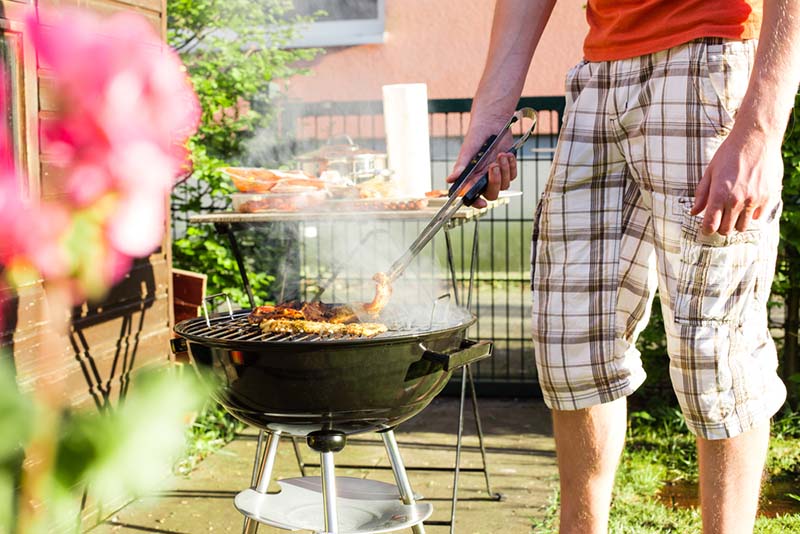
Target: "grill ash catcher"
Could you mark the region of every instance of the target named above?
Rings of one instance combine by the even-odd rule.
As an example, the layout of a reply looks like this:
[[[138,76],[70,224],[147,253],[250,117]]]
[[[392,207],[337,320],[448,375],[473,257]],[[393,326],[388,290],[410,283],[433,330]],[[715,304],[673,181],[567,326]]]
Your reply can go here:
[[[425,408],[450,380],[453,372],[461,368],[461,386],[455,468],[415,468],[424,471],[453,471],[454,481],[450,521],[426,522],[430,525],[448,525],[454,533],[459,472],[483,472],[489,497],[499,501],[503,496],[492,491],[486,465],[485,448],[470,364],[491,356],[492,343],[467,340],[466,332],[477,320],[470,310],[478,245],[477,216],[473,236],[466,309],[461,303],[449,230],[459,223],[452,217],[461,205],[471,205],[487,185],[486,175],[472,184],[469,180],[511,125],[523,118],[536,119],[533,110],[523,107],[496,136],[490,137],[450,190],[450,198],[403,256],[394,263],[388,274],[393,282],[440,229],[444,228],[453,298],[436,299],[428,321],[392,316],[385,319],[389,331],[370,338],[265,333],[247,320],[250,310],[233,311],[228,300],[228,312],[186,320],[176,325],[173,352],[188,351],[194,366],[217,386],[213,396],[235,417],[260,430],[250,487],[236,495],[234,505],[245,517],[243,534],[256,534],[259,522],[287,530],[308,530],[321,534],[352,534],[388,532],[409,528],[416,534],[425,534],[424,524],[434,509],[429,503],[418,503],[410,484],[403,464],[393,429]],[[345,447],[348,435],[378,431],[385,447],[396,485],[335,475],[334,455]],[[239,213],[192,217],[192,222],[214,222],[219,234],[227,236],[252,308],[256,306],[235,231],[258,220]],[[483,468],[460,468],[460,456],[467,383],[470,391]],[[281,437],[291,437],[302,476],[278,481],[280,493],[267,493]],[[319,464],[304,464],[297,445],[300,437],[320,456]],[[533,125],[510,149],[514,153],[530,135]],[[306,467],[320,467],[320,477],[306,476]]]

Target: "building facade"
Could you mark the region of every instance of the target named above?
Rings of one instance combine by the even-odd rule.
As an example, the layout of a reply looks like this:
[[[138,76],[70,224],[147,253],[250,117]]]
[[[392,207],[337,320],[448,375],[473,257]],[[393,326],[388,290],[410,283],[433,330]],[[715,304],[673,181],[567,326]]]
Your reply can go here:
[[[494,5],[492,0],[355,0],[352,17],[363,17],[361,26],[350,21],[322,21],[325,38],[313,27],[308,29],[309,36],[297,44],[325,46],[325,52],[309,65],[310,75],[293,77],[289,82],[289,95],[292,100],[308,102],[381,100],[382,85],[401,83],[427,83],[429,99],[469,98],[473,96],[479,80],[488,48]],[[564,95],[564,73],[582,58],[582,44],[587,28],[582,0],[561,0],[556,6],[533,60],[522,94],[526,96]],[[330,9],[337,2],[321,0],[305,0],[306,4]],[[347,13],[339,13],[340,18],[347,17]]]

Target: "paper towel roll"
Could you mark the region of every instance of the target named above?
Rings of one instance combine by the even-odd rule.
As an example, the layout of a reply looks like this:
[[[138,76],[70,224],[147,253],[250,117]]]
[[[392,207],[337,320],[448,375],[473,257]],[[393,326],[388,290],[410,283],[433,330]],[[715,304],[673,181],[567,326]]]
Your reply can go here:
[[[387,139],[387,152],[389,168],[393,170],[404,195],[411,196],[421,196],[426,192],[431,190],[431,181],[427,86],[422,82],[412,84],[383,85],[383,104],[384,120]]]

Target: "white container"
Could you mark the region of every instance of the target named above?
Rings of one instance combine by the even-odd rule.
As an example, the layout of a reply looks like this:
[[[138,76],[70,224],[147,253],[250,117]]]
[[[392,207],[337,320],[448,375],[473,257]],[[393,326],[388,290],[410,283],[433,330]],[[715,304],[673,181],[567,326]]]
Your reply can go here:
[[[383,101],[384,119],[387,141],[388,163],[400,185],[403,195],[410,197],[421,197],[431,189],[430,151],[427,86],[422,82],[412,84],[383,85]]]

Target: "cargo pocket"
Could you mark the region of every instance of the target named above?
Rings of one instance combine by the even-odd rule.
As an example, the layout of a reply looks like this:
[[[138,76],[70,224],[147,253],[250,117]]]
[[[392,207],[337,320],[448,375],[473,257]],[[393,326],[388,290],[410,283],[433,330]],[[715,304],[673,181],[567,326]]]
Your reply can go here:
[[[681,252],[674,310],[676,324],[720,324],[741,325],[756,296],[759,273],[759,241],[761,232],[756,220],[752,228],[725,236],[718,234],[706,235],[701,232],[702,217],[690,215],[689,208],[692,200],[688,199],[684,204],[685,208],[682,215]]]
[[[542,209],[544,198],[544,194],[542,194],[537,204],[534,216],[533,222],[531,246],[530,260],[531,264],[530,279],[530,283],[531,291],[534,291],[536,262],[537,254],[537,249],[540,233],[540,222]]]

